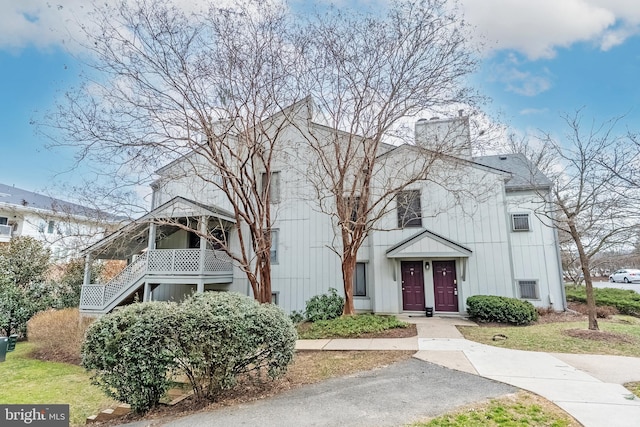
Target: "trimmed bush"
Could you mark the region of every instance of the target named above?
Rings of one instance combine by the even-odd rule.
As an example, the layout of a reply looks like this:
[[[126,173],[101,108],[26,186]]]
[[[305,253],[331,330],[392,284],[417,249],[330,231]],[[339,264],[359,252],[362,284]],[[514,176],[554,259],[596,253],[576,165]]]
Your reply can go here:
[[[51,309],[39,313],[32,317],[27,324],[29,342],[35,345],[34,356],[38,359],[76,364],[81,364],[81,349],[86,331],[94,319],[80,317],[78,308],[68,308],[60,310]]]
[[[632,290],[626,290],[614,288],[593,288],[595,300],[597,306],[606,306],[615,307],[619,313],[633,316],[640,317],[640,294]],[[566,286],[566,293],[567,301],[586,303],[586,289],[582,286]]]
[[[497,296],[481,295],[478,295],[467,298],[467,311],[470,317],[474,318],[481,322],[491,322],[506,323],[518,325],[525,325],[537,320],[538,314],[535,308],[530,302],[512,298]]]
[[[210,399],[214,397],[221,391],[234,387],[239,375],[251,373],[258,377],[265,373],[271,380],[283,374],[293,358],[297,334],[290,319],[280,308],[271,304],[260,304],[253,299],[236,293],[218,292],[209,292],[201,294],[195,294],[188,298],[179,307],[180,318],[170,348],[180,369],[187,375],[197,398]]]
[[[329,294],[316,295],[306,302],[305,316],[309,321],[314,322],[321,320],[330,320],[341,316],[343,311],[344,303],[344,298],[337,294],[337,290],[334,288],[329,288]]]
[[[129,305],[111,314],[103,316],[91,325],[87,332],[87,336],[82,348],[82,365],[92,372],[92,382],[103,390],[108,396],[130,405],[133,412],[141,415],[156,406],[171,384],[168,373],[174,365],[174,357],[168,349],[171,340],[176,317],[176,305],[171,303],[149,302]]]
[[[143,413],[156,406],[171,384],[172,374],[186,374],[196,395],[198,399],[211,399],[221,391],[234,387],[240,374],[253,374],[257,379],[264,375],[271,379],[282,375],[293,358],[297,334],[290,319],[280,308],[270,304],[260,304],[248,297],[228,292],[209,292],[193,295],[180,304],[155,302],[133,304],[101,318],[89,328],[82,352],[84,368],[93,371],[92,380],[114,399],[130,404],[134,412]]]

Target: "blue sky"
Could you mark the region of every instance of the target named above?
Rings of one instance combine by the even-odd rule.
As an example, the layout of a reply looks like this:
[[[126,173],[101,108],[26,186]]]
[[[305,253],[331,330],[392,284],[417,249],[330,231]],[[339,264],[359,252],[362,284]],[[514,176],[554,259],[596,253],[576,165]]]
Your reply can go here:
[[[493,100],[484,108],[491,116],[498,116],[514,131],[521,133],[542,130],[562,134],[560,115],[585,107],[585,118],[603,121],[612,117],[627,114],[621,125],[640,130],[640,1],[629,0],[462,0],[461,9],[472,28],[473,43],[483,44],[480,69],[471,78],[473,85]],[[55,98],[74,85],[82,68],[76,58],[80,51],[70,40],[78,31],[72,24],[86,12],[83,0],[60,0],[48,3],[41,0],[0,0],[0,182],[35,191],[51,190],[75,180],[75,173],[64,173],[73,163],[71,151],[49,151],[45,147],[47,141],[35,133],[31,120],[40,118],[54,106]],[[338,6],[353,6],[354,2],[343,0]],[[377,0],[363,0],[361,4],[370,5]],[[178,3],[191,4],[188,0],[174,0]]]

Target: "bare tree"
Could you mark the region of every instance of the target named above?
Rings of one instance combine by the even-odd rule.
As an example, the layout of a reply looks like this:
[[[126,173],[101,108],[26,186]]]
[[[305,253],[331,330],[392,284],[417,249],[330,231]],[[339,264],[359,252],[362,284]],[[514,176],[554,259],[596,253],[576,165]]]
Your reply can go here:
[[[592,263],[598,254],[632,246],[640,226],[640,213],[630,200],[637,200],[638,189],[625,184],[626,175],[610,167],[618,152],[629,144],[628,137],[615,134],[620,118],[616,118],[600,123],[583,124],[582,111],[578,110],[575,114],[562,116],[567,125],[567,131],[562,140],[547,132],[538,138],[544,145],[538,150],[530,149],[528,157],[553,180],[554,184],[551,191],[549,204],[544,205],[537,213],[551,218],[560,235],[566,236],[565,244],[571,251],[575,251],[585,283],[589,316],[588,329],[598,330],[592,280]]]
[[[314,186],[320,210],[331,216],[337,238],[331,249],[341,258],[345,298],[344,315],[354,314],[352,281],[358,252],[368,234],[380,225],[380,220],[400,202],[410,206],[412,201],[406,197],[400,201],[396,196],[417,181],[429,179],[439,161],[449,155],[457,155],[460,129],[425,148],[416,146],[413,140],[413,130],[401,125],[425,110],[433,111],[474,101],[474,94],[463,86],[463,79],[475,68],[475,61],[466,43],[463,23],[447,2],[440,0],[393,1],[386,12],[366,15],[333,9],[319,16],[303,27],[298,45],[304,46],[307,72],[304,86],[316,102],[325,126],[313,125],[305,133],[314,161],[305,172]],[[384,141],[392,138],[398,142],[409,142],[411,146],[402,155]]]
[[[204,237],[225,251],[247,275],[255,298],[262,302],[271,301],[270,257],[272,213],[271,163],[278,150],[281,130],[286,127],[289,115],[294,114],[298,93],[290,71],[296,62],[297,50],[285,37],[292,23],[283,4],[266,0],[249,0],[237,2],[228,7],[211,4],[208,10],[188,13],[166,0],[136,0],[124,2],[114,7],[107,4],[94,6],[92,25],[86,27],[89,71],[81,88],[66,94],[66,99],[48,119],[48,126],[54,130],[54,145],[72,147],[77,150],[79,162],[87,160],[100,165],[103,174],[135,186],[151,182],[155,170],[175,160],[180,167],[172,169],[171,179],[191,179],[195,177],[223,194],[223,206],[233,213],[237,232],[237,244],[232,247],[225,236],[193,226],[189,221],[172,221],[174,225]]]

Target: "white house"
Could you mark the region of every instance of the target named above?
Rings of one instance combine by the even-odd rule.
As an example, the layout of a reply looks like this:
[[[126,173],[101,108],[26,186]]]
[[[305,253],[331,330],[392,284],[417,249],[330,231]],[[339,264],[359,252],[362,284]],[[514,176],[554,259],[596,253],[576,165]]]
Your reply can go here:
[[[44,243],[51,251],[53,261],[65,261],[80,255],[81,250],[88,244],[102,238],[118,227],[122,220],[100,211],[44,195],[0,183],[0,244],[7,243],[14,237],[24,236],[31,237]]]
[[[456,131],[455,141],[448,157],[438,161],[440,176],[452,185],[444,186],[432,179],[414,183],[395,198],[410,203],[401,203],[382,217],[376,231],[371,231],[359,252],[354,281],[355,306],[356,310],[380,313],[422,312],[429,307],[437,314],[464,314],[466,297],[479,294],[491,294],[525,299],[537,306],[563,310],[565,305],[558,241],[548,219],[536,215],[535,210],[546,202],[544,195],[551,183],[520,155],[472,157],[467,117],[446,120],[418,121],[415,145],[385,146],[380,154],[398,164],[429,149],[429,144],[446,134]],[[153,202],[150,213],[87,249],[87,258],[129,259],[128,267],[108,284],[84,284],[80,308],[85,314],[105,313],[137,296],[141,300],[178,300],[191,292],[213,290],[252,293],[248,281],[226,254],[184,229],[156,220],[171,218],[201,230],[216,229],[237,243],[237,226],[223,194],[188,171],[197,167],[200,174],[208,165],[198,160],[198,152],[161,168],[153,188]],[[308,119],[311,114],[293,118],[294,123],[280,133],[285,148],[275,159],[272,168],[277,196],[274,205],[273,241],[271,254],[273,301],[288,311],[303,310],[308,299],[332,288],[342,290],[340,259],[329,248],[335,241],[335,226],[328,215],[319,210],[309,183],[302,172],[305,161],[313,161],[302,133],[327,128]]]

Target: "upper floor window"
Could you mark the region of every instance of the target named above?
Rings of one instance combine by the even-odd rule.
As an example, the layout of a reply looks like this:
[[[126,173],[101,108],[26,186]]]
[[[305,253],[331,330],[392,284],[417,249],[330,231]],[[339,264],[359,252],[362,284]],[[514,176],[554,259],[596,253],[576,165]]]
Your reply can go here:
[[[8,218],[6,217],[0,217],[0,225],[8,225]]]
[[[511,214],[512,228],[513,231],[530,231],[530,226],[529,215],[530,214],[526,213]]]
[[[400,191],[396,196],[397,209],[398,227],[400,228],[413,227],[422,227],[421,195],[420,190],[408,190],[404,191]]]
[[[278,248],[279,230],[275,229],[271,229],[271,239],[270,256],[270,260],[272,264],[278,264]]]
[[[280,202],[280,172],[275,171],[268,174],[263,172],[261,178],[262,194],[265,196],[268,192],[270,203],[276,203]]]
[[[47,232],[49,234],[50,234],[54,233],[55,227],[55,221],[48,221]]]

